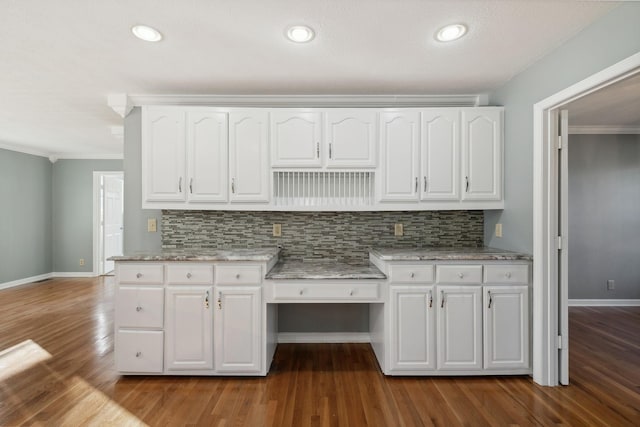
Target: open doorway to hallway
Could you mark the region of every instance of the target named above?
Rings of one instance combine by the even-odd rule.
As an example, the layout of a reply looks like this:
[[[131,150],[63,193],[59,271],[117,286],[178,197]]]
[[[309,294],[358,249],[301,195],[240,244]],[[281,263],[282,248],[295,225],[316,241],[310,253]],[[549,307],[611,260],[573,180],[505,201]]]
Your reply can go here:
[[[108,259],[113,256],[122,255],[123,249],[123,205],[124,179],[123,172],[95,172],[94,173],[94,274],[99,275],[113,274],[114,262]]]

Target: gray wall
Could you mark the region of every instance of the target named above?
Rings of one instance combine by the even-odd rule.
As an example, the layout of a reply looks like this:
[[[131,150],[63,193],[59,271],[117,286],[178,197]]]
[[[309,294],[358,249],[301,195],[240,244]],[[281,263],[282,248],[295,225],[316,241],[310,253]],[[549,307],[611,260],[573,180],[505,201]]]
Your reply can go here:
[[[141,156],[141,108],[134,108],[124,121],[124,238],[123,246],[125,255],[137,252],[155,252],[161,250],[161,210],[145,210],[141,208],[142,203]],[[147,232],[147,218],[156,218],[158,231],[154,233]]]
[[[47,158],[0,149],[0,284],[12,281],[49,273],[52,271],[51,239],[52,239],[51,206],[52,197],[51,176],[52,165]]]
[[[505,105],[505,211],[487,211],[485,215],[485,243],[493,247],[529,252],[533,251],[533,161],[533,104],[603,69],[640,51],[640,3],[624,3],[588,27],[554,51],[514,78],[503,87],[490,94],[490,105]],[[497,222],[503,223],[503,238],[494,237],[494,227]]]
[[[569,153],[569,299],[640,299],[640,135],[570,135]],[[609,278],[615,280],[615,289],[607,292],[606,283]]]
[[[53,272],[93,272],[93,171],[122,171],[122,160],[59,160],[53,164],[51,181],[53,189],[52,232]],[[85,266],[80,266],[79,261],[82,257],[85,261]]]

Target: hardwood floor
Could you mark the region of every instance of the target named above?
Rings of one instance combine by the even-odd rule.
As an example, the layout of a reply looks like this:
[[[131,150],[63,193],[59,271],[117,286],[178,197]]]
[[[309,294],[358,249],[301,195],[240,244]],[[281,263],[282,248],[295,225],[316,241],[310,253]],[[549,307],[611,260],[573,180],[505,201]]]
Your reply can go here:
[[[265,378],[162,377],[119,377],[113,369],[113,278],[93,279],[57,279],[0,291],[0,425],[117,425],[300,426],[543,425],[640,425],[640,308],[572,308],[570,318],[571,386],[551,388],[537,386],[528,377],[428,378],[384,377],[379,371],[372,351],[367,344],[288,344],[279,346],[270,374]]]

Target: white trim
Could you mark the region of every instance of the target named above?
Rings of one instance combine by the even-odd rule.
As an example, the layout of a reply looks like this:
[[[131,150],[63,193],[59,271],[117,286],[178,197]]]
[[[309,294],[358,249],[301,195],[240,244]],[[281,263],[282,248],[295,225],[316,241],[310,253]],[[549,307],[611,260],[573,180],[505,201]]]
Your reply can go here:
[[[243,107],[362,107],[426,107],[433,106],[444,107],[448,106],[455,107],[467,106],[472,107],[481,105],[487,98],[486,94],[464,95],[263,95],[146,95],[142,94],[134,95],[119,94],[127,97],[133,106],[155,105],[173,105]]]
[[[50,273],[39,275],[26,278],[3,283],[0,283],[0,290],[18,286],[35,282],[52,278],[54,274]]]
[[[91,278],[99,276],[93,272],[54,272],[50,274],[53,276],[51,277],[58,278]]]
[[[0,142],[0,149],[3,149],[16,152],[42,157],[49,157],[50,153],[45,151],[33,148],[21,146],[16,145],[2,142]]]
[[[569,307],[588,307],[599,306],[608,307],[631,306],[640,306],[640,299],[569,299]]]
[[[107,104],[118,114],[123,118],[127,116],[134,106],[131,101],[127,94],[117,93],[119,94],[109,94],[107,97]]]
[[[369,333],[356,333],[348,332],[326,333],[304,332],[278,332],[278,343],[370,343],[371,341]]]
[[[66,154],[62,153],[55,153],[50,155],[58,160],[62,159],[73,160],[119,160],[123,159],[123,153],[102,153],[98,154],[94,153]]]
[[[558,359],[556,352],[558,300],[557,257],[555,243],[558,228],[556,203],[557,197],[557,170],[558,152],[550,146],[553,140],[550,135],[549,117],[551,111],[604,87],[626,78],[640,71],[640,52],[625,59],[535,104],[533,122],[534,128],[533,151],[534,156],[533,175],[533,250],[534,254],[533,281],[533,380],[542,385],[558,385],[557,371]]]
[[[569,126],[569,134],[640,134],[640,126],[609,126],[602,125],[598,126]]]

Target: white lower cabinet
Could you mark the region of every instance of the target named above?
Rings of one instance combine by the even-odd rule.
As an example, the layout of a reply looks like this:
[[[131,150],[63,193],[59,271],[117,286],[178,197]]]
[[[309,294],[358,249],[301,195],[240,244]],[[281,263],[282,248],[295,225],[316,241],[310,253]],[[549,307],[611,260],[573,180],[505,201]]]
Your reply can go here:
[[[165,341],[165,366],[167,371],[180,370],[213,370],[213,304],[211,303],[213,294],[213,286],[168,286],[166,290]]]
[[[214,340],[215,354],[215,367],[217,372],[259,373],[262,369],[261,358],[262,334],[261,330],[262,318],[261,288],[257,286],[231,286],[217,286],[215,290],[215,314],[214,318],[215,330]]]
[[[128,373],[163,373],[163,331],[133,330],[119,330],[116,334],[116,368],[119,372]]]
[[[525,285],[517,286],[506,286],[483,286],[484,356],[484,369],[520,369],[529,367],[529,304],[528,299],[529,287]]]
[[[399,371],[432,370],[436,368],[435,336],[436,330],[434,299],[434,286],[391,286],[391,310],[392,349],[390,357],[390,371]]]
[[[482,316],[481,301],[482,295],[480,286],[437,286],[438,300],[438,350],[437,365],[438,369],[455,370],[477,370],[482,369]]]

